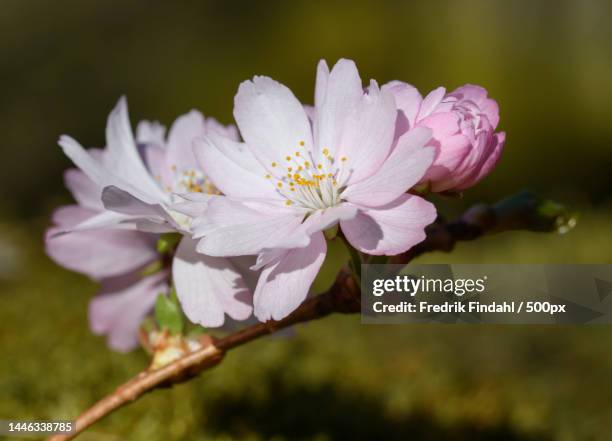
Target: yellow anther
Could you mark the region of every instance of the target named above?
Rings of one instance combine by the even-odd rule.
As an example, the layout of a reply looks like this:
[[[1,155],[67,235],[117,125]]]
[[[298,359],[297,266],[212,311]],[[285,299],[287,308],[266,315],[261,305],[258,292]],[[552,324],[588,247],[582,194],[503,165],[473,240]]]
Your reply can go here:
[[[278,182],[277,184],[278,188],[282,188],[283,185],[282,182]]]
[[[286,156],[286,158],[284,158],[288,161],[291,161],[291,156]]]
[[[333,174],[332,173],[328,173],[327,177],[330,178],[334,177],[333,176]]]
[[[326,148],[324,148],[323,151],[322,151],[325,156],[329,155],[329,150]]]
[[[317,170],[318,168],[319,170],[323,168],[322,164],[318,164],[317,166]]]
[[[303,167],[302,166],[298,166],[297,172],[298,170],[298,172],[303,170]]]
[[[177,168],[176,165],[171,165],[171,167],[170,167],[172,171],[176,171]]]
[[[287,175],[288,178],[291,178],[292,176],[291,172],[290,174],[289,172]]]
[[[272,162],[271,166],[274,167],[278,166],[277,165],[277,163],[276,162]]]
[[[297,173],[296,172],[293,176],[294,181],[295,180],[299,180],[301,177],[301,175]]]
[[[310,168],[310,163],[307,161],[305,161],[304,166],[306,169]]]
[[[286,200],[285,205],[289,206],[293,204],[294,203],[290,200]]]
[[[271,179],[272,176],[269,174],[268,174],[264,177],[267,179]]]
[[[295,156],[299,157],[301,155],[299,151],[296,151],[295,154]]]
[[[287,169],[290,173],[293,169],[292,167],[288,167]]]
[[[299,142],[300,146],[304,146],[305,144],[305,142],[303,141],[301,141]]]
[[[344,162],[348,159],[346,156],[342,156],[344,157],[341,157],[341,161]]]
[[[292,188],[295,184],[294,182],[290,182],[289,184]]]
[[[290,188],[290,191],[295,192],[295,188]]]

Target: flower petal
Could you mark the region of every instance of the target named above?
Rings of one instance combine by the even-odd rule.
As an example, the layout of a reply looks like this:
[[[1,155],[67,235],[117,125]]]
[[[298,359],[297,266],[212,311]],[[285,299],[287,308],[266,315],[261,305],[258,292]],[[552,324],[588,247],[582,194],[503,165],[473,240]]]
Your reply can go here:
[[[77,169],[69,169],[65,171],[64,176],[65,185],[70,191],[75,199],[81,206],[96,210],[100,210],[103,209],[101,198],[101,188],[90,179],[81,171]]]
[[[459,87],[449,94],[449,96],[455,97],[461,100],[466,100],[471,101],[476,104],[479,108],[487,117],[493,129],[495,129],[499,122],[499,107],[496,101],[488,97],[488,94],[486,89],[480,86],[469,84]]]
[[[138,123],[136,131],[136,139],[139,144],[151,144],[160,147],[164,146],[165,142],[165,136],[166,128],[161,124],[157,121],[151,121],[143,120]]]
[[[259,206],[231,200],[225,197],[220,197],[210,201],[207,209],[198,222],[198,226],[193,233],[196,238],[204,236],[200,241],[197,248],[199,252],[213,256],[229,256],[252,255],[257,254],[267,248],[289,248],[306,246],[310,240],[306,232],[300,229],[303,214],[295,211],[263,204]]]
[[[153,308],[158,294],[168,290],[167,281],[167,272],[162,272],[146,277],[139,280],[134,274],[118,278],[108,279],[103,282],[100,293],[89,304],[89,320],[92,331],[99,335],[106,334],[109,347],[117,351],[126,352],[136,348],[139,340],[138,335],[141,322]]]
[[[121,96],[116,106],[109,115],[106,128],[106,136],[107,146],[105,154],[105,163],[108,169],[121,179],[146,195],[149,203],[155,200],[162,200],[166,197],[164,193],[154,180],[147,170],[141,158],[134,139],[129,119],[126,98]]]
[[[413,86],[407,83],[399,81],[393,81],[382,87],[388,87],[391,92],[394,96],[397,108],[399,110],[404,113],[406,120],[410,123],[405,129],[413,128],[416,122],[423,99],[419,91]]]
[[[419,120],[424,118],[428,116],[434,112],[436,108],[441,102],[445,95],[446,91],[445,87],[438,87],[432,91],[423,99],[419,113],[418,118]]]
[[[204,117],[198,110],[193,110],[186,114],[179,116],[172,125],[168,135],[168,139],[166,147],[167,151],[166,162],[169,167],[174,167],[179,170],[194,170],[198,168],[193,152],[193,141],[206,135],[206,129]]]
[[[229,196],[281,199],[280,195],[276,191],[274,185],[270,180],[266,179],[267,171],[252,154],[246,145],[218,135],[211,133],[204,139],[199,139],[194,141],[193,149],[200,166],[206,175],[221,192]]]
[[[279,320],[287,316],[299,306],[306,297],[312,284],[324,260],[327,248],[323,233],[313,235],[310,245],[304,248],[290,250],[275,263],[268,266],[262,271],[254,296],[254,312],[259,321],[266,321],[271,319]]]
[[[372,175],[378,170],[389,154],[393,143],[397,113],[393,96],[387,89],[380,90],[377,85],[373,82],[368,89],[368,93],[363,95],[360,101],[352,110],[346,121],[346,125],[342,135],[342,139],[337,151],[336,158],[346,158],[341,167],[350,171],[350,176],[347,183],[352,184]]]
[[[493,137],[492,146],[482,165],[474,177],[472,177],[459,185],[457,188],[460,190],[465,189],[474,185],[481,181],[485,177],[488,175],[497,164],[501,156],[505,142],[505,132],[494,133]]]
[[[355,64],[352,60],[340,59],[335,65],[330,73],[325,61],[321,60],[318,66],[315,93],[315,116],[314,123],[315,143],[314,156],[320,158],[320,150],[327,148],[334,156],[342,143],[343,135],[347,129],[348,118],[360,102],[363,96],[362,82]]]
[[[256,76],[252,81],[246,81],[241,84],[235,98],[234,115],[243,138],[257,159],[267,168],[274,162],[283,161],[286,156],[291,154],[304,142],[304,148],[312,149],[312,137],[310,125],[308,118],[301,104],[287,87],[267,77]]]
[[[95,279],[120,275],[144,266],[154,260],[157,256],[155,248],[156,236],[135,231],[113,229],[74,232],[69,234],[56,235],[59,229],[55,227],[48,230],[45,236],[46,252],[55,262],[64,267],[87,275]],[[93,215],[90,211],[77,206],[70,206],[59,209],[53,219],[62,221],[62,227],[69,227],[79,223]]]
[[[225,321],[225,314],[236,320],[245,320],[252,314],[252,293],[248,288],[241,274],[229,259],[207,256],[196,252],[196,241],[188,238],[183,238],[174,257],[172,273],[177,293],[184,312],[191,321],[206,327],[218,327],[223,325]]]
[[[342,195],[345,199],[356,204],[372,207],[383,206],[393,201],[419,182],[433,161],[435,150],[430,147],[424,147],[431,138],[431,130],[423,127],[416,127],[400,137],[397,146],[379,170],[372,176],[353,185],[349,185]]]
[[[395,255],[406,251],[426,238],[424,228],[436,219],[436,211],[434,205],[419,197],[408,194],[404,194],[395,201],[383,207],[373,208],[365,208],[353,219],[340,222],[341,228],[346,238],[352,246],[365,253],[373,255]]]

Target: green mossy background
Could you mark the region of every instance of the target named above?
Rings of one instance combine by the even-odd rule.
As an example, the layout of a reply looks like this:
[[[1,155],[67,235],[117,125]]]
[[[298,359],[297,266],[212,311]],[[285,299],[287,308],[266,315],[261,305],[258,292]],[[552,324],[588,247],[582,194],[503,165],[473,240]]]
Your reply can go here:
[[[239,83],[255,74],[267,74],[291,87],[304,102],[312,102],[315,67],[321,57],[332,63],[339,57],[355,58],[363,78],[408,80],[425,92],[442,84],[451,89],[468,82],[484,85],[501,106],[501,128],[507,132],[507,148],[495,172],[461,199],[441,200],[439,209],[451,218],[476,201],[493,202],[526,187],[579,211],[578,227],[566,235],[510,233],[460,245],[454,253],[424,255],[418,262],[505,263],[612,263],[612,3],[605,1],[492,0],[386,1],[263,1],[259,2],[107,0],[103,2],[3,0],[0,16],[0,154],[0,418],[40,419],[70,418],[148,365],[145,353],[115,354],[88,330],[86,310],[96,286],[86,278],[59,268],[44,255],[42,236],[53,208],[71,201],[60,176],[70,164],[55,143],[60,134],[69,133],[88,146],[103,146],[105,119],[121,93],[128,96],[132,121],[157,118],[168,126],[176,116],[195,107],[229,124],[233,97]],[[229,440],[474,440],[605,441],[612,437],[612,329],[607,326],[364,326],[357,316],[339,316],[298,327],[292,335],[264,339],[230,353],[222,365],[190,383],[155,392],[103,421],[81,436],[82,441]]]

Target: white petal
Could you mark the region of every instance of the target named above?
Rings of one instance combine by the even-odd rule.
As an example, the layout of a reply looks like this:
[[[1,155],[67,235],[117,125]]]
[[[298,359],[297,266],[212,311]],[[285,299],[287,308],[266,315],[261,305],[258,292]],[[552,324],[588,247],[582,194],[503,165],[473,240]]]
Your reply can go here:
[[[105,159],[105,164],[114,174],[143,193],[148,202],[165,199],[165,194],[157,184],[147,170],[139,154],[133,135],[129,119],[126,100],[123,96],[109,115],[106,128],[106,137],[107,145]],[[129,188],[124,189],[133,193]]]
[[[173,261],[173,278],[178,296],[184,312],[191,321],[206,327],[218,327],[224,324],[226,314],[236,320],[246,320],[252,313],[252,295],[241,275],[228,259],[217,257],[212,257],[197,253],[195,249],[196,241],[185,237],[180,243]]]
[[[271,319],[279,320],[287,316],[299,306],[306,297],[315,278],[324,260],[327,248],[323,233],[313,235],[310,245],[304,248],[290,250],[280,258],[278,262],[267,267],[262,272],[254,296],[254,312],[259,321],[266,321]]]
[[[267,171],[255,158],[245,144],[211,133],[206,139],[201,139],[194,142],[194,152],[201,168],[214,185],[224,194],[230,196],[280,199],[281,197],[276,191],[272,179],[266,179]]]
[[[155,247],[156,236],[135,231],[112,229],[101,229],[90,231],[82,231],[59,235],[55,234],[62,228],[55,227],[49,229],[46,234],[46,252],[53,260],[64,267],[87,275],[95,279],[117,276],[140,268],[152,261],[158,256]],[[77,224],[92,216],[92,211],[76,206],[62,207],[61,212],[54,216],[54,221],[59,221],[60,227],[66,228]]]
[[[205,136],[206,130],[204,117],[197,109],[177,118],[172,125],[168,135],[167,147],[167,163],[170,168],[175,167],[179,170],[196,170],[198,167],[193,152],[193,143],[194,139]]]
[[[84,174],[83,172],[77,169],[69,169],[65,171],[64,176],[65,185],[70,191],[75,199],[81,206],[100,211],[103,207],[101,199],[101,188]]]
[[[138,143],[143,144],[152,144],[161,147],[165,145],[165,136],[166,128],[162,124],[157,121],[151,121],[143,120],[138,123],[136,131],[136,139]]]
[[[353,185],[349,185],[341,196],[351,202],[372,207],[382,206],[388,204],[407,191],[420,181],[434,160],[435,149],[431,147],[424,147],[431,138],[431,129],[418,127],[404,134],[398,141],[396,148],[378,171],[372,176]]]
[[[327,148],[334,156],[342,142],[344,134],[348,128],[348,119],[360,102],[363,95],[362,82],[354,62],[350,60],[340,59],[330,73],[324,59],[320,62],[317,71],[315,94],[315,118],[314,122],[315,144],[315,157],[319,157],[320,150]]]
[[[310,125],[306,114],[301,104],[287,87],[267,77],[256,76],[252,81],[246,81],[241,84],[235,99],[234,115],[243,138],[255,156],[265,167],[269,167],[274,162],[280,162],[284,160],[285,156],[293,154],[300,146],[300,142],[304,142],[304,148],[312,148],[312,137]]]
[[[140,279],[133,274],[124,277],[109,279],[103,282],[100,293],[89,304],[89,321],[93,332],[100,335],[106,333],[108,346],[120,352],[124,352],[134,349],[138,346],[138,334],[141,322],[152,309],[158,294],[167,291],[167,272],[161,272],[154,275]]]
[[[304,229],[300,228],[303,215],[292,210],[263,205],[257,209],[244,203],[231,200],[225,197],[220,197],[211,201],[194,232],[194,237],[203,237],[198,245],[198,251],[208,255],[217,256],[229,256],[252,255],[257,254],[265,249],[300,247],[306,246],[310,240]]]
[[[436,208],[429,202],[415,195],[404,194],[395,201],[387,206],[375,208],[367,208],[363,207],[359,214],[353,219],[341,222],[341,228],[345,236],[351,245],[362,252],[373,255],[395,255],[406,251],[426,238],[424,228],[436,219]]]
[[[369,89],[369,93],[364,95],[360,101],[352,110],[347,120],[341,143],[335,158],[347,157],[341,167],[350,170],[351,174],[348,183],[355,183],[370,176],[378,170],[389,154],[393,143],[397,113],[393,96],[388,90],[380,90],[374,82]]]

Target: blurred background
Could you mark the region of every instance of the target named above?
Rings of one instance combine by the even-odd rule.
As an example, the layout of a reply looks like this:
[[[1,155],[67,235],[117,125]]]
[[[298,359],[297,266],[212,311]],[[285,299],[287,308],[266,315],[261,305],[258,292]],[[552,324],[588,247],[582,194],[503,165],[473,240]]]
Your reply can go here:
[[[483,85],[501,106],[501,128],[507,132],[506,150],[495,172],[461,199],[439,200],[440,210],[451,217],[476,201],[491,202],[526,188],[570,206],[578,215],[578,226],[565,236],[510,233],[459,246],[454,253],[425,255],[419,262],[546,263],[612,263],[612,3],[607,1],[483,0],[415,2],[402,1],[180,2],[108,0],[103,2],[3,0],[0,18],[0,155],[0,418],[44,419],[70,418],[148,364],[142,350],[126,355],[112,353],[87,328],[86,307],[97,286],[85,278],[57,267],[43,253],[42,235],[54,207],[71,201],[62,181],[62,171],[70,165],[55,142],[65,132],[88,146],[103,146],[106,116],[122,93],[128,96],[132,123],[144,118],[169,123],[193,107],[228,124],[238,83],[256,74],[268,75],[288,85],[304,103],[312,102],[316,63],[323,57],[332,65],[340,56],[355,59],[363,79],[408,81],[425,93],[441,84],[451,89],[469,82]],[[358,317],[337,317],[298,328],[294,337],[263,340],[229,355],[221,367],[175,389],[158,391],[96,425],[82,440],[336,439],[488,440],[610,440],[612,415],[612,327],[539,326],[362,326]]]

